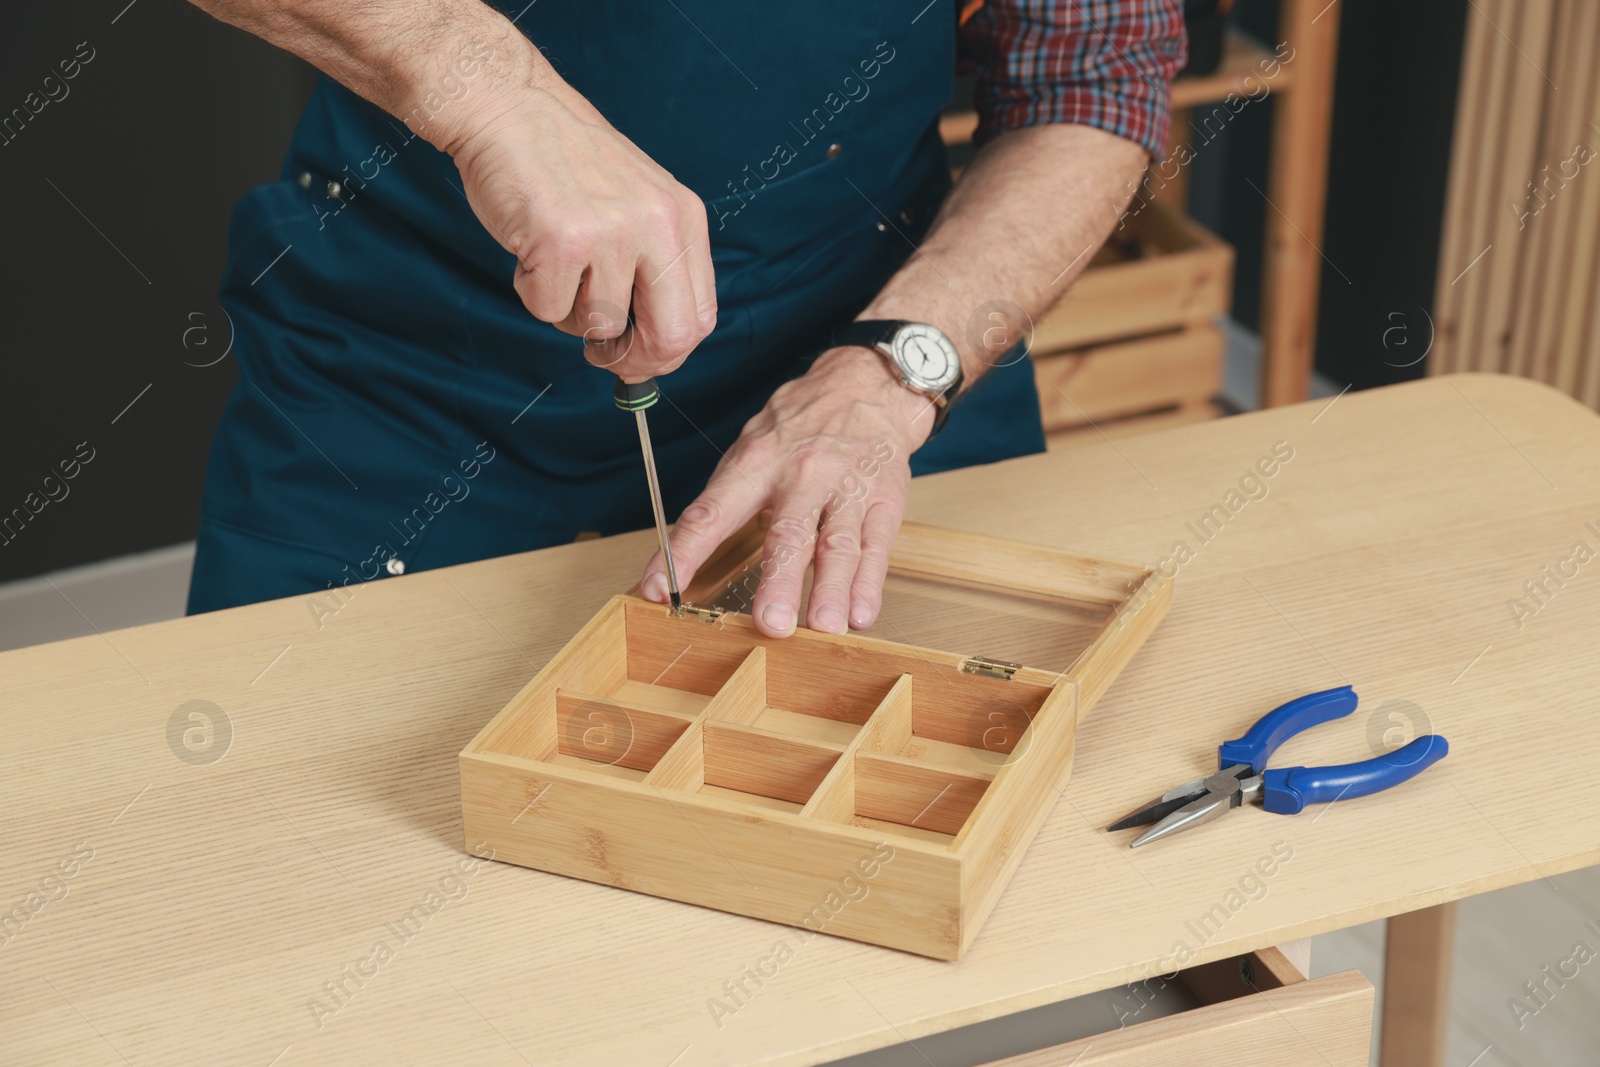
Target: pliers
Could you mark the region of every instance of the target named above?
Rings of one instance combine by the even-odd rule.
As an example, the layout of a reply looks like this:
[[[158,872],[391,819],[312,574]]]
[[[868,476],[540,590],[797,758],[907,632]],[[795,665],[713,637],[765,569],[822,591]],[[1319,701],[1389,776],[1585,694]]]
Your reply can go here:
[[[1180,785],[1110,825],[1109,832],[1147,824],[1155,824],[1131,842],[1133,848],[1215,819],[1249,799],[1259,799],[1268,812],[1298,814],[1306,805],[1369,795],[1405,782],[1448,754],[1448,742],[1442,735],[1421,735],[1401,748],[1361,762],[1333,766],[1266,770],[1266,762],[1285,740],[1313,726],[1349,715],[1357,706],[1358,698],[1350,685],[1306,695],[1283,704],[1258,720],[1243,737],[1223,743],[1218,749],[1219,769],[1215,774]]]

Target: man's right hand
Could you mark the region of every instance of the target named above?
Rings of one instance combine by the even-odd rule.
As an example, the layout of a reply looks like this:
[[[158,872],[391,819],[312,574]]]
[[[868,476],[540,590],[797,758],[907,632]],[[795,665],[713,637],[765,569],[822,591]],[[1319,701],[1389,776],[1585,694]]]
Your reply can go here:
[[[390,0],[383,4],[330,5],[320,0],[192,0],[201,8],[305,59],[403,122],[456,160],[472,210],[496,240],[516,257],[514,287],[531,314],[585,340],[588,360],[633,380],[676,368],[715,325],[717,304],[704,203],[607,122],[592,105],[562,80],[536,48],[506,17],[478,0]],[[442,107],[427,106],[421,125],[412,122],[422,102],[442,98]],[[464,59],[474,72],[469,81],[456,73]]]
[[[665,373],[677,368],[716,324],[717,302],[704,203],[612,126],[585,100],[549,71],[546,84],[494,85],[491,99],[479,101],[458,126],[461,131],[447,146],[462,175],[465,193],[478,219],[517,260],[514,286],[530,313],[567,333],[585,338],[588,361],[631,379]]]

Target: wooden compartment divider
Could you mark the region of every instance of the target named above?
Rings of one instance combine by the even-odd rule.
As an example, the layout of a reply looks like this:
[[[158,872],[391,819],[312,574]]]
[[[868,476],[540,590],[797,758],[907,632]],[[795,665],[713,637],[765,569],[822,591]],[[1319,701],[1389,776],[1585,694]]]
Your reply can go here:
[[[555,692],[557,746],[560,753],[610,765],[649,772],[692,723],[692,718],[669,711],[662,711],[558,688]]]
[[[856,814],[870,818],[953,835],[958,834],[972,810],[989,786],[993,775],[932,766],[899,755],[863,752],[857,756],[855,767]]]
[[[704,722],[704,775],[706,784],[805,805],[845,750],[843,746],[803,739],[751,726],[744,726],[716,720]]]
[[[739,667],[644,779],[647,786],[697,791],[706,781],[704,728],[708,720],[751,725],[766,705],[766,650],[758,646],[751,649]]]
[[[843,823],[850,822],[857,813],[856,789],[857,755],[863,752],[896,752],[910,739],[912,727],[912,696],[913,676],[903,673],[870,715],[801,811],[802,817],[815,817]]]

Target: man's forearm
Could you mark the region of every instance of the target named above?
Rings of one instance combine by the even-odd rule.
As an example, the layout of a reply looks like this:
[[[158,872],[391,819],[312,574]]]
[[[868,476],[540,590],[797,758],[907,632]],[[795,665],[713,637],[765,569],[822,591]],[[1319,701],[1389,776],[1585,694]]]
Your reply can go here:
[[[953,189],[919,249],[860,316],[871,319],[905,319],[933,324],[956,343],[969,384],[991,368],[1013,344],[1026,338],[1029,322],[1013,322],[1005,308],[1014,304],[1033,321],[1048,309],[1084,268],[1116,224],[1147,166],[1147,152],[1135,143],[1094,128],[1075,125],[1047,125],[1009,132],[984,147]]]
[[[545,89],[576,97],[520,31],[503,15],[478,0],[398,0],[381,3],[329,3],[324,0],[190,0],[210,14],[306,60],[354,92],[405,122],[436,146],[450,152],[470,124],[466,112],[495,106],[494,99],[520,89]],[[453,105],[471,96],[470,104]]]

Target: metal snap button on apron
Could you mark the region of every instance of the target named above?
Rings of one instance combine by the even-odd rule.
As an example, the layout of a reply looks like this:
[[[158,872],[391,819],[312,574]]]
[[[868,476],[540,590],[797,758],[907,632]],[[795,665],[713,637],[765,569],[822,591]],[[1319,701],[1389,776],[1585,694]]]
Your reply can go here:
[[[878,232],[882,233],[888,231],[888,221],[881,217],[876,220],[875,226]]]
[[[398,576],[403,574],[405,570],[405,565],[403,561],[397,557],[392,557],[387,560],[385,565],[387,572],[392,575]]]
[[[904,224],[909,225],[913,223],[916,217],[914,209],[908,207],[900,212],[900,216],[901,220]]]
[[[302,172],[297,180],[301,188],[309,189],[312,183],[313,178],[310,172]]]
[[[327,183],[326,188],[328,195],[336,199],[340,199],[343,189],[341,184],[337,181],[331,181]]]
[[[826,152],[826,158],[830,160],[838,158],[842,151],[842,145],[838,143],[831,143]]]

